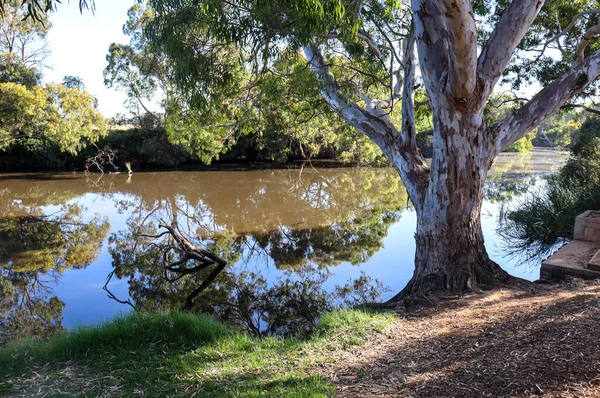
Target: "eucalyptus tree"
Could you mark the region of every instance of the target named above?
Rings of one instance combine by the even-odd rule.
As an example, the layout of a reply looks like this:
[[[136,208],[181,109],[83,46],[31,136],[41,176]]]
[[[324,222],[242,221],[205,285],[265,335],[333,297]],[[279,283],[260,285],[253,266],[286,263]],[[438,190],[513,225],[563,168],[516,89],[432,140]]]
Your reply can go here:
[[[0,83],[12,82],[25,85],[30,88],[41,83],[40,66],[49,53],[46,48],[45,38],[50,27],[47,17],[36,20],[26,18],[27,10],[15,0],[0,4]]]
[[[117,89],[126,93],[127,97],[126,107],[141,118],[140,114],[147,114],[156,120],[160,119],[159,115],[149,109],[149,104],[157,97],[162,97],[162,107],[166,105],[168,94],[172,91],[170,80],[170,68],[162,54],[152,49],[143,33],[143,29],[146,23],[152,16],[153,11],[136,2],[128,11],[128,18],[123,27],[123,33],[130,37],[130,44],[111,43],[106,57],[108,64],[104,71],[104,82],[107,87]]]
[[[347,1],[339,0],[303,1],[176,1],[150,0],[156,16],[147,29],[156,44],[171,57],[176,80],[191,109],[206,109],[230,96],[237,88],[249,99],[283,49],[298,49],[319,81],[323,98],[348,123],[372,139],[381,149],[401,175],[417,213],[415,272],[403,295],[446,289],[458,291],[478,285],[506,281],[509,277],[486,253],[480,220],[480,214],[487,172],[496,156],[545,120],[555,111],[588,87],[600,73],[600,54],[592,40],[600,29],[592,1],[548,2],[537,0],[491,1],[411,0],[410,5],[395,1]],[[493,124],[487,123],[483,111],[499,80],[508,75],[516,82],[537,77],[547,86],[510,114]],[[433,112],[434,148],[431,165],[427,164],[417,149],[414,107],[417,62],[414,57],[416,47],[420,77]],[[551,82],[547,70],[536,75],[523,68],[523,61],[533,56],[546,65],[553,59],[545,53],[551,46],[560,51]],[[348,81],[340,82],[337,78],[342,67],[352,68],[358,72]],[[401,102],[402,121],[398,126],[389,115],[396,102]],[[239,68],[250,71],[251,78],[236,85]],[[384,86],[388,88],[386,98],[374,99]],[[346,58],[346,66],[335,62],[334,57]]]
[[[409,5],[397,0],[376,1],[312,0],[301,1],[244,0],[152,0],[148,3],[157,13],[148,30],[153,40],[170,58],[181,99],[187,104],[179,129],[203,122],[220,126],[223,119],[234,119],[232,126],[239,126],[257,99],[253,94],[275,59],[286,49],[298,50],[320,82],[323,98],[346,122],[373,140],[400,173],[417,213],[415,273],[402,294],[407,295],[445,289],[460,291],[479,284],[491,284],[508,280],[508,275],[490,259],[485,249],[480,219],[484,181],[495,156],[545,121],[556,110],[589,88],[600,73],[600,53],[594,40],[600,28],[596,1],[492,0],[411,0]],[[545,87],[511,114],[493,124],[487,123],[484,114],[486,103],[504,75],[517,84],[528,79],[538,79]],[[417,63],[414,57],[415,47],[422,81],[433,113],[434,147],[431,165],[427,164],[417,149],[414,116],[414,97]],[[226,101],[240,112],[216,116],[214,108],[207,119],[198,110],[209,110]],[[341,67],[357,71],[353,78],[340,81],[335,78]],[[401,102],[401,123],[395,126],[389,113]],[[381,87],[388,87],[389,96],[376,100],[372,94],[381,92]],[[26,0],[30,4],[52,4],[53,0]],[[331,58],[345,56],[345,65],[334,64]],[[231,98],[241,92],[248,105]],[[558,55],[545,55],[550,48]]]
[[[1,9],[0,16],[0,52],[8,56],[15,62],[24,64],[30,67],[39,67],[40,65],[49,54],[46,41],[46,37],[51,26],[46,14],[37,19],[27,18],[28,10],[21,2],[12,0],[0,4]]]

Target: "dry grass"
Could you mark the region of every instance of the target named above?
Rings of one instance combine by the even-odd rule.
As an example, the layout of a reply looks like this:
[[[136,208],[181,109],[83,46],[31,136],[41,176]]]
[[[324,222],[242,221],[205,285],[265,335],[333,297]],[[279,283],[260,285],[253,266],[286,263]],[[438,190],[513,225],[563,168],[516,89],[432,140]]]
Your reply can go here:
[[[330,363],[321,373],[336,383],[339,396],[350,397],[600,397],[600,284],[571,283],[557,287],[531,285],[528,291],[507,289],[498,291],[474,293],[455,301],[407,314],[384,335],[368,342],[364,346],[347,349],[337,363]]]

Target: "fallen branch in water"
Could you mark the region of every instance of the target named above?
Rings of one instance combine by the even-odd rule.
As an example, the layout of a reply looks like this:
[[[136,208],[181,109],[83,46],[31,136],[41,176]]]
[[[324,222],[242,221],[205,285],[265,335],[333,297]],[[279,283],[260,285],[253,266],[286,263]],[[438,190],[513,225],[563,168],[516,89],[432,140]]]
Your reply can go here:
[[[136,236],[158,239],[167,235],[171,238],[159,244],[154,242],[150,243],[158,248],[162,251],[161,261],[164,272],[164,279],[172,283],[187,275],[199,272],[215,264],[216,266],[199,287],[192,292],[186,299],[184,309],[191,309],[194,299],[214,282],[219,273],[226,267],[227,261],[208,251],[191,243],[188,239],[186,239],[179,229],[176,220],[170,225],[161,220],[159,227],[166,230],[156,235],[140,234]],[[177,253],[177,258],[173,261],[167,261],[168,255],[170,252]],[[175,278],[170,277],[170,273],[178,274]],[[192,262],[192,266],[188,265]]]

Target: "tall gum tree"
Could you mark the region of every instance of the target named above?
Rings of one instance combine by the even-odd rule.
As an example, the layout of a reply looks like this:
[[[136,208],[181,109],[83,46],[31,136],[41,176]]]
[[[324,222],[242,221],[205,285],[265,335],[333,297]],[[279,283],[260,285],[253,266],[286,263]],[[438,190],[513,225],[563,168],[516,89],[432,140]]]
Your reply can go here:
[[[443,290],[461,291],[479,285],[506,282],[510,276],[489,258],[485,248],[480,219],[485,178],[495,157],[590,85],[600,73],[600,50],[595,50],[594,40],[600,29],[595,2],[584,1],[504,0],[489,1],[451,0],[373,0],[355,1],[333,0],[256,0],[252,1],[232,0],[149,0],[156,16],[147,29],[150,39],[171,59],[180,97],[186,99],[189,107],[179,114],[221,103],[230,95],[235,82],[235,68],[246,68],[253,77],[238,88],[247,98],[255,99],[263,74],[272,73],[270,66],[283,49],[295,48],[301,51],[320,83],[323,97],[342,119],[372,139],[381,149],[401,175],[417,214],[415,270],[412,279],[397,298]],[[529,70],[515,68],[515,53],[520,46],[541,52],[552,46],[573,62],[556,69],[564,72],[509,116],[492,125],[486,122],[484,111],[491,94],[504,74],[514,72],[520,80]],[[416,147],[414,90],[421,79],[433,112],[434,148],[431,166],[426,163]],[[335,72],[340,68],[331,59],[342,54],[348,61],[345,68],[355,71],[350,84],[341,84]],[[401,125],[393,124],[389,111],[401,101]],[[375,101],[376,85],[389,89],[388,99]],[[565,39],[569,32],[584,33],[574,45]],[[29,4],[52,4],[52,0],[29,0]],[[564,15],[572,16],[573,21],[563,28]],[[539,16],[544,22],[535,29],[530,29]],[[417,79],[417,65],[421,72]]]
[[[242,64],[251,65],[257,73],[252,88],[260,85],[260,74],[269,73],[270,58],[284,47],[297,46],[320,82],[323,97],[341,118],[372,139],[381,149],[400,174],[417,213],[415,271],[407,286],[395,299],[443,290],[460,291],[480,285],[491,285],[509,281],[509,275],[490,259],[485,249],[480,217],[487,173],[497,155],[544,121],[554,112],[592,83],[600,73],[600,51],[583,56],[599,29],[588,19],[588,31],[571,56],[574,60],[570,69],[510,115],[493,125],[488,125],[484,116],[486,104],[544,5],[544,0],[520,0],[492,2],[461,0],[413,0],[403,6],[398,2],[310,1],[306,2],[236,1],[169,2],[154,0],[149,3],[158,13],[149,30],[155,43],[172,58],[174,65],[188,65],[178,70],[181,90],[189,95],[190,103],[209,104],[219,96],[213,91],[206,95],[212,67],[218,70],[219,46],[234,46],[241,52]],[[433,112],[434,148],[430,167],[425,161],[416,146],[414,90],[417,84],[417,65]],[[342,53],[355,64],[354,89],[338,82],[332,57]],[[383,78],[390,89],[386,100],[373,99],[372,80]],[[389,111],[396,102],[401,102],[402,122],[394,126]],[[476,12],[488,18],[482,23],[476,22]],[[203,67],[197,69],[188,67],[195,62]]]

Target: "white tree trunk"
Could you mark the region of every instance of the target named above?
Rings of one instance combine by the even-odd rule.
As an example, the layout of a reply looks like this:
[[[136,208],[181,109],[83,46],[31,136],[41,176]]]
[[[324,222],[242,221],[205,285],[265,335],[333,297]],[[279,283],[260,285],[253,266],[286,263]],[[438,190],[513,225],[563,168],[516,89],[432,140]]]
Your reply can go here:
[[[485,180],[493,159],[495,141],[493,140],[482,114],[458,111],[442,97],[439,101],[435,119],[434,142],[434,150],[429,184],[422,201],[415,204],[417,216],[415,270],[413,277],[401,294],[405,296],[443,290],[460,291],[483,284],[490,285],[507,280],[508,276],[497,264],[490,260],[485,248],[480,219]]]
[[[378,102],[364,97],[367,107],[351,103],[341,94],[317,47],[308,46],[303,50],[314,72],[321,81],[323,97],[342,118],[372,139],[382,150],[399,172],[417,212],[415,272],[409,284],[396,298],[442,290],[461,291],[478,285],[505,282],[510,276],[490,259],[485,249],[480,219],[485,178],[495,156],[543,122],[556,110],[591,83],[600,73],[600,50],[543,90],[519,110],[493,126],[487,126],[483,116],[484,108],[495,85],[506,68],[515,50],[544,4],[544,0],[515,0],[505,9],[495,29],[477,58],[476,26],[472,16],[471,2],[466,0],[411,0],[415,32],[409,38],[403,62],[402,127],[398,132],[383,109],[377,109]],[[427,166],[416,147],[414,119],[414,79],[413,42],[417,45],[420,67],[434,118],[434,151],[431,168]]]

